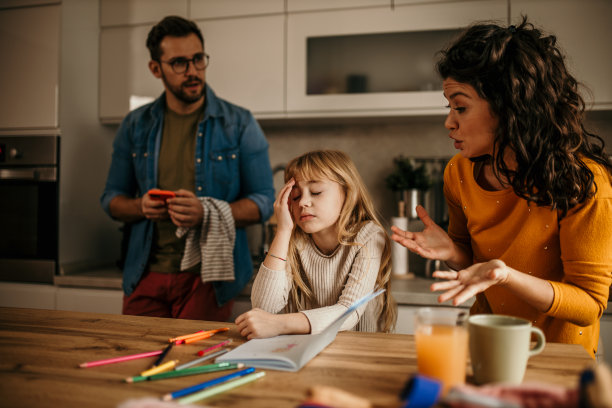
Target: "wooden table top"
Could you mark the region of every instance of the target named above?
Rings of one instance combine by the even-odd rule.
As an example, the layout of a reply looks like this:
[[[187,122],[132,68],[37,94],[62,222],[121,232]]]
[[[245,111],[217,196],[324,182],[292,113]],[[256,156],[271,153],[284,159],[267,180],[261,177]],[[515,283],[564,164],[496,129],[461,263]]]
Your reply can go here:
[[[128,384],[123,380],[150,367],[155,358],[149,358],[89,368],[78,368],[84,362],[162,349],[167,345],[168,338],[205,329],[230,327],[230,331],[218,334],[206,340],[173,348],[165,360],[177,359],[184,363],[196,358],[197,351],[229,338],[233,339],[232,348],[244,342],[234,325],[216,322],[30,309],[0,308],[0,402],[6,407],[114,407],[129,399],[152,397],[159,398],[165,394],[228,373],[220,372],[163,380]],[[393,407],[398,405],[398,394],[409,377],[416,372],[416,356],[413,336],[396,334],[342,332],[327,348],[296,373],[266,370],[266,376],[254,382],[200,402],[200,404],[218,407],[295,407],[306,399],[308,388],[317,385],[333,386],[370,400],[376,407]],[[579,373],[593,361],[581,346],[549,343],[543,353],[529,360],[525,381],[543,382],[575,388],[578,383]]]

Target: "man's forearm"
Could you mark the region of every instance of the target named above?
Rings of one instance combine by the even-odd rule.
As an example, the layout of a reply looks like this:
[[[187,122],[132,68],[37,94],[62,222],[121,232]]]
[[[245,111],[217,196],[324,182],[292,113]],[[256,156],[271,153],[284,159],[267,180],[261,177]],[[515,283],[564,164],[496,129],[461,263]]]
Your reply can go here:
[[[234,218],[236,227],[243,227],[257,223],[261,220],[261,217],[258,206],[252,200],[244,198],[229,204]]]
[[[113,217],[124,222],[133,222],[144,218],[141,206],[141,198],[130,198],[126,196],[119,195],[112,199],[109,205],[110,212]]]

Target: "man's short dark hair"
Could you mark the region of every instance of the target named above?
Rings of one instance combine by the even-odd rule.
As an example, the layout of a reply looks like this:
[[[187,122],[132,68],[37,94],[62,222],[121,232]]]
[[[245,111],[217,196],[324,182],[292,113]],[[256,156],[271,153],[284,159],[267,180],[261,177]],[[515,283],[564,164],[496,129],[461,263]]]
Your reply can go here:
[[[170,16],[166,17],[153,27],[150,31],[147,38],[146,45],[150,53],[151,60],[159,61],[162,53],[160,45],[164,37],[169,36],[180,37],[184,37],[195,33],[204,47],[204,39],[200,30],[194,22],[178,16]]]

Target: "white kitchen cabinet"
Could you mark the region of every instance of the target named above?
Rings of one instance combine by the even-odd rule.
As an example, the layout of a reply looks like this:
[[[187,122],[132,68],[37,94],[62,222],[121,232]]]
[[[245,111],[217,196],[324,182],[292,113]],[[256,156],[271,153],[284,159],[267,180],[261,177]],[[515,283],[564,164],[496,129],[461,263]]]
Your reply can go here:
[[[195,21],[200,27],[205,39],[205,50],[210,56],[210,64],[206,71],[206,80],[219,97],[247,108],[260,117],[284,112],[284,38],[285,16],[282,14],[235,18],[225,18],[217,20]],[[104,123],[119,123],[128,112],[158,97],[163,91],[162,82],[151,74],[148,68],[150,57],[144,42],[152,25],[116,26],[101,29],[100,47],[100,120]]]
[[[132,26],[105,28],[101,29],[100,41],[100,118],[103,123],[119,123],[124,116],[131,110],[158,97],[163,91],[162,81],[153,76],[148,67],[150,56],[145,44],[148,33],[152,25]]]
[[[18,283],[0,282],[0,307],[14,307],[27,308],[55,310],[56,302],[56,293],[57,289],[54,285],[32,284]]]
[[[609,21],[612,14],[612,1],[606,0],[511,0],[512,23],[518,23],[521,19],[521,14],[527,15],[530,21],[548,33],[554,34],[567,57],[567,61],[572,73],[578,81],[584,83],[589,89],[591,94],[584,92],[583,97],[587,103],[587,109],[612,109],[612,81],[610,76],[612,72],[612,55],[610,47],[610,39],[612,39],[612,26]],[[590,101],[593,105],[589,106]]]
[[[285,0],[234,0],[230,1],[224,0],[190,0],[190,18],[196,20],[226,17],[249,16],[268,14],[284,13],[285,9]]]
[[[276,116],[284,112],[284,32],[285,16],[280,14],[267,16],[198,21],[206,41],[206,51],[210,56],[210,64],[206,71],[206,80],[218,96],[248,109],[259,117]]]
[[[0,54],[2,58],[0,65],[0,90],[4,102],[0,111],[0,129],[58,129],[59,44],[60,36],[60,4],[52,4],[33,7],[25,7],[0,9]]]
[[[391,8],[391,0],[287,0],[287,12],[305,11],[326,10],[335,9],[358,8],[362,7],[383,6]]]
[[[188,0],[100,0],[100,24],[102,27],[122,25],[149,24],[155,24],[167,15],[175,15],[187,17],[188,5]]]
[[[441,91],[441,81],[434,72],[435,53],[445,46],[457,32],[474,21],[481,19],[507,20],[506,0],[477,1],[431,3],[389,7],[367,8],[318,12],[289,13],[287,25],[287,115],[291,117],[425,114],[444,114],[446,104]],[[323,51],[317,50],[320,43]]]
[[[612,367],[612,314],[604,314],[600,320],[600,340],[599,345],[601,349],[598,350],[598,354],[603,353],[603,358],[606,363]]]
[[[414,322],[416,311],[421,307],[414,306],[410,306],[398,305],[398,311],[396,325],[395,329],[395,333],[402,334],[407,334],[414,335]]]
[[[122,313],[123,290],[117,290],[95,289],[58,287],[56,297],[56,309],[61,310],[85,312],[97,313],[120,314]]]

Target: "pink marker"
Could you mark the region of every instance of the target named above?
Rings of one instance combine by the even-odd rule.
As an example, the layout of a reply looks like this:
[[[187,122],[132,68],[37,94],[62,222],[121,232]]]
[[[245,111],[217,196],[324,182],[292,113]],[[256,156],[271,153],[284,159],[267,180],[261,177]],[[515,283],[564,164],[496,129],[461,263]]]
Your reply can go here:
[[[127,361],[137,359],[156,356],[162,354],[163,350],[158,350],[156,351],[136,354],[119,357],[100,360],[88,362],[83,363],[78,366],[84,368],[97,366]]]

